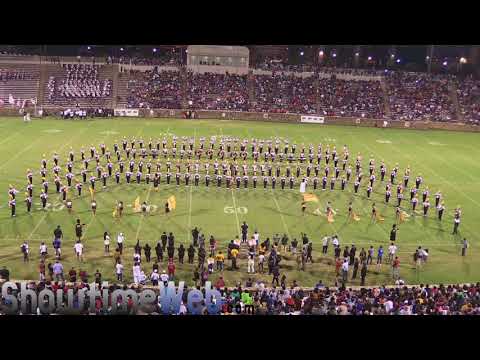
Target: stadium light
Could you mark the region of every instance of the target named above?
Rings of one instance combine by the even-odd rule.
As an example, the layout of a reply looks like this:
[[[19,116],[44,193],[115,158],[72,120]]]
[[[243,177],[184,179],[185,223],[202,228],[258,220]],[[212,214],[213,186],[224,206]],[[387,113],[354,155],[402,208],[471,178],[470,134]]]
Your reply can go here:
[[[303,50],[302,52],[301,50],[300,55],[303,56],[304,54]]]
[[[447,64],[447,61],[444,61],[443,64],[443,66],[447,66],[448,62]]]
[[[368,56],[368,61],[371,61],[372,59],[372,57],[370,56]]]
[[[335,57],[337,56],[336,53],[333,53],[332,56]]]
[[[391,54],[391,58],[394,59],[395,57],[395,55],[393,54]]]
[[[359,55],[358,51],[357,53],[356,51],[355,56],[358,57]]]
[[[88,45],[87,50],[91,50],[91,47],[89,46]]]
[[[430,58],[429,56],[426,56],[426,57],[427,62]]]
[[[399,62],[402,60],[398,59],[396,61],[397,63],[401,63]]]
[[[465,57],[461,57],[459,60],[461,64],[463,64],[467,63],[467,59]]]
[[[124,51],[124,48],[122,47],[121,46],[120,51]]]
[[[319,53],[319,56],[323,56],[324,54],[323,50],[322,49]]]
[[[157,49],[155,48],[153,48],[153,52],[156,53],[157,51]]]

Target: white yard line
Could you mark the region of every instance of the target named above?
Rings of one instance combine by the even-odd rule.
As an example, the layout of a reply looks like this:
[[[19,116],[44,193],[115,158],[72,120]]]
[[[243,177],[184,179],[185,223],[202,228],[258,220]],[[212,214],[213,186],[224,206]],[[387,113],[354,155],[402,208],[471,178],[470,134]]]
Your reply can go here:
[[[140,219],[139,224],[137,227],[136,235],[135,236],[135,240],[138,240],[138,236],[140,232],[143,221],[143,220],[145,216],[142,214]],[[149,199],[152,187],[150,184],[147,194],[145,202],[148,204],[148,199]]]
[[[233,188],[232,187],[231,191],[233,203],[236,220],[237,226],[237,231],[238,231],[237,235],[238,237],[241,232],[241,229],[239,220],[237,212],[237,208],[235,199],[234,192]]]
[[[188,218],[187,229],[187,241],[189,244],[190,240],[190,236],[191,232],[190,233],[191,225],[191,221],[192,203],[192,193],[193,185],[190,185],[189,204]],[[194,128],[194,150],[196,147],[196,143],[195,145],[196,137],[196,128]]]
[[[13,137],[21,133],[19,130],[18,132],[16,132],[5,138],[0,142],[0,146],[2,145]]]
[[[275,196],[273,192],[273,189],[271,189],[272,195],[272,197],[274,201],[278,211],[285,230],[289,238],[290,239],[291,239],[291,235],[290,235],[288,227],[283,216],[282,211]]]

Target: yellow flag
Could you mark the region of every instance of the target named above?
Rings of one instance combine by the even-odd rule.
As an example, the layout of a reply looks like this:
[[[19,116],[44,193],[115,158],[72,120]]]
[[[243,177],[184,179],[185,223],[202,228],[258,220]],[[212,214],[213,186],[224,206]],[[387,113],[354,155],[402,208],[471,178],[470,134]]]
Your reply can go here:
[[[360,221],[360,218],[357,214],[353,213],[353,219],[356,221]]]
[[[138,196],[135,200],[134,205],[134,212],[140,212],[141,210],[140,199]]]
[[[175,196],[171,195],[173,196],[170,196],[167,200],[168,206],[170,210],[174,210],[176,207],[176,200]]]
[[[306,202],[319,202],[319,201],[316,195],[307,193],[303,195],[303,201]]]
[[[334,221],[334,217],[333,213],[330,213],[327,218],[327,220],[329,223],[333,223]]]
[[[90,185],[89,190],[91,195],[92,201],[94,199],[94,195],[95,191],[94,190]]]
[[[116,217],[117,215],[117,208],[115,208],[112,214],[113,217]]]
[[[409,215],[404,211],[403,210],[400,214],[400,223],[402,223],[411,215]]]
[[[378,221],[384,221],[384,218],[380,215],[377,213],[376,218]]]

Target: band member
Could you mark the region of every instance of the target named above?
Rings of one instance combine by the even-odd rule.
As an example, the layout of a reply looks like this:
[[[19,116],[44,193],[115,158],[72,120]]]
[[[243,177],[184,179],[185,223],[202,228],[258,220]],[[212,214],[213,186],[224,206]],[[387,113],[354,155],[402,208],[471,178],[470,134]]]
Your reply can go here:
[[[201,176],[197,173],[195,173],[194,178],[194,182],[195,186],[198,186],[200,177]]]
[[[29,213],[31,212],[32,200],[32,196],[28,195],[27,196],[25,200],[27,208],[27,212]]]
[[[367,198],[370,198],[372,190],[372,188],[373,187],[369,186],[367,188]]]
[[[435,195],[435,207],[439,208],[438,207],[440,203],[440,201],[442,197],[440,190],[439,189]]]
[[[385,193],[385,201],[388,205],[391,196],[391,192],[388,188]]]
[[[333,176],[332,175],[330,182],[330,189],[331,191],[335,189],[334,188],[336,178]]]
[[[352,202],[349,202],[348,207],[348,219],[351,219],[353,216],[353,207]]]
[[[455,209],[454,216],[454,228],[452,234],[457,234],[458,232],[458,228],[460,224],[461,211],[459,206]]]
[[[358,191],[360,183],[358,179],[358,177],[355,181],[354,186],[354,192],[357,193],[358,193]]]
[[[253,188],[256,189],[257,185],[257,177],[255,174],[252,178],[253,184]]]
[[[415,195],[411,201],[412,205],[412,209],[414,213],[415,212],[417,204],[418,204],[418,197],[416,196]]]
[[[271,177],[272,189],[275,189],[276,181],[276,177]]]
[[[46,190],[42,190],[41,195],[40,193],[40,197],[42,205],[42,210],[45,210],[46,208],[47,201],[48,197],[48,194],[44,191]]]
[[[346,171],[347,181],[347,183],[350,179],[352,172],[352,170],[350,166],[349,166]]]
[[[207,173],[205,176],[205,183],[208,188],[210,181],[210,177]]]
[[[426,217],[427,215],[428,210],[430,206],[429,200],[427,198],[423,203],[423,216]]]
[[[124,206],[122,201],[118,201],[117,206],[117,213],[118,217],[120,217],[121,218],[123,214]]]
[[[289,185],[290,189],[294,189],[293,188],[295,180],[293,176],[292,175],[289,179]]]
[[[11,217],[16,217],[16,199],[11,197],[9,201],[9,206],[11,209]]]
[[[81,195],[82,191],[82,187],[83,187],[82,183],[78,182],[77,182],[75,186],[77,190],[79,198]]]
[[[417,189],[414,187],[412,187],[410,191],[410,200],[412,200],[415,196],[417,192]]]
[[[323,191],[326,190],[327,182],[328,181],[327,176],[323,176],[322,179],[322,189]]]
[[[403,193],[401,192],[400,191],[397,195],[397,207],[400,207],[401,206],[401,202],[403,199]]]
[[[306,202],[302,201],[301,205],[302,215],[303,217],[305,214],[306,206]]]
[[[268,177],[266,176],[263,177],[263,181],[264,189],[268,188],[267,187],[268,181]]]
[[[384,162],[383,164],[383,160],[382,163],[380,167],[381,181],[382,183],[384,180],[386,172],[386,168]]]
[[[428,187],[426,187],[422,194],[422,199],[425,203],[425,201],[427,198],[429,194]]]
[[[103,171],[102,176],[103,188],[106,188],[107,184],[106,182],[107,182],[108,175],[105,171],[104,173]]]
[[[418,190],[420,186],[423,181],[423,179],[420,174],[418,177],[417,175],[416,182],[416,189]]]
[[[438,205],[436,206],[438,213],[438,220],[442,220],[443,213],[445,209],[444,203],[443,201]]]
[[[116,171],[114,177],[115,175],[115,181],[117,185],[119,184],[120,180],[120,173],[118,170]]]
[[[345,190],[346,183],[347,181],[344,175],[341,180],[341,190]]]
[[[318,184],[318,177],[315,176],[313,179],[313,186],[314,190],[317,190]],[[283,186],[282,184],[282,188],[283,190]],[[284,179],[283,177],[282,180]]]

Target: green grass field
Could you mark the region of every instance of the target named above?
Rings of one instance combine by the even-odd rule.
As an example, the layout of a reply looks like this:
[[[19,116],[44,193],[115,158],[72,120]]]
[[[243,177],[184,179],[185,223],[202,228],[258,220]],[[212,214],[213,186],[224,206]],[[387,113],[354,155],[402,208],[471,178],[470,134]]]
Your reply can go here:
[[[55,194],[55,186],[50,179],[49,202],[53,205],[49,211],[41,211],[36,204],[30,216],[26,212],[23,193],[27,182],[25,175],[27,167],[34,170],[34,203],[39,203],[40,179],[38,172],[43,153],[50,161],[56,150],[64,163],[71,146],[78,160],[80,148],[105,142],[109,148],[124,136],[148,139],[162,138],[166,134],[201,137],[228,135],[249,138],[284,137],[296,142],[299,148],[301,143],[336,145],[340,154],[344,143],[348,145],[353,163],[358,152],[362,153],[364,173],[368,174],[368,159],[372,154],[378,163],[384,158],[389,173],[397,162],[400,166],[399,176],[403,179],[403,170],[409,164],[412,170],[410,184],[420,172],[431,192],[432,205],[427,219],[417,215],[401,225],[397,240],[399,255],[402,262],[400,275],[408,283],[470,282],[480,280],[480,240],[477,232],[480,210],[480,150],[478,146],[478,134],[436,131],[421,131],[331,126],[312,124],[281,124],[217,120],[139,119],[90,120],[82,122],[51,119],[35,120],[25,125],[20,118],[1,118],[0,123],[0,188],[4,190],[0,210],[0,266],[7,266],[13,279],[38,279],[39,247],[41,240],[46,241],[52,255],[53,228],[61,224],[65,238],[62,244],[63,261],[66,271],[72,267],[86,269],[93,280],[93,273],[99,268],[106,280],[114,280],[113,258],[103,256],[103,231],[110,231],[114,245],[118,231],[126,234],[125,274],[127,282],[132,280],[131,272],[133,249],[137,239],[154,247],[163,231],[175,233],[177,248],[180,242],[190,244],[190,229],[199,226],[208,238],[213,233],[222,248],[239,233],[239,224],[246,220],[251,230],[258,229],[262,240],[276,232],[300,239],[300,233],[305,231],[314,242],[314,264],[308,264],[306,271],[298,271],[295,259],[287,253],[280,272],[286,274],[288,283],[294,280],[305,286],[313,285],[319,280],[331,285],[334,281],[333,251],[330,245],[328,256],[321,256],[321,237],[339,233],[341,247],[355,243],[359,252],[362,247],[389,245],[388,235],[395,218],[394,210],[395,192],[393,188],[390,206],[384,205],[384,185],[377,180],[372,197],[385,219],[383,223],[370,223],[371,200],[365,198],[365,179],[358,195],[354,195],[351,182],[343,193],[337,181],[335,192],[316,190],[322,209],[329,199],[338,211],[334,224],[329,224],[325,217],[313,215],[314,205],[309,205],[309,213],[303,217],[300,212],[301,197],[296,184],[294,190],[281,190],[278,181],[276,190],[264,190],[260,180],[257,189],[235,189],[217,188],[215,182],[207,189],[201,181],[201,186],[184,186],[166,185],[164,175],[158,192],[151,191],[151,186],[134,184],[115,186],[110,179],[108,189],[97,192],[98,211],[96,218],[91,215],[88,185],[84,186],[82,199],[73,198],[74,214],[70,215],[61,206],[60,196]],[[137,196],[159,209],[144,217],[126,207],[126,215],[120,221],[112,217],[113,207],[119,198],[126,204],[132,204]],[[74,222],[77,217],[87,224],[84,237],[85,263],[78,263],[73,253]],[[380,269],[371,265],[367,277],[367,284],[392,284],[389,265],[385,265]],[[429,262],[418,272],[414,266],[411,254],[420,245],[429,249]],[[229,285],[247,279],[246,260],[240,259],[240,272],[223,271],[223,275]],[[443,221],[438,223],[435,215],[433,194],[440,189],[447,205]],[[9,184],[14,184],[20,192],[17,196],[17,218],[10,218],[7,192]],[[463,212],[459,236],[451,236],[454,208],[460,204]],[[178,278],[191,284],[193,265],[177,265]],[[358,222],[346,222],[347,203],[352,200],[362,220]],[[168,195],[176,195],[177,209],[166,217],[163,206]],[[31,251],[31,263],[23,264],[20,246],[24,239],[28,239]],[[460,257],[463,236],[471,243],[466,257]],[[255,274],[252,278],[270,280],[271,276]],[[407,191],[404,203],[410,213],[409,195]],[[152,269],[149,264],[143,267],[148,275]],[[220,273],[214,273],[211,278],[214,282]],[[359,285],[358,279],[349,285]]]

